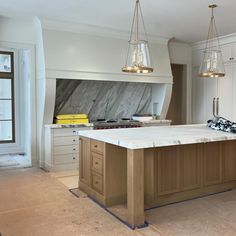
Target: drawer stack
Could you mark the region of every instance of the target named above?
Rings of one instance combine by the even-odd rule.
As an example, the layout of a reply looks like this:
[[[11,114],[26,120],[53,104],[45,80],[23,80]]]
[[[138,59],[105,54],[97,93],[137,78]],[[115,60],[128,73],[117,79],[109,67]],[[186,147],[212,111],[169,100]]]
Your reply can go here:
[[[91,183],[91,187],[96,191],[103,195],[104,193],[104,143],[96,140],[91,140]]]
[[[68,169],[70,164],[71,168],[74,166],[76,170],[78,168],[79,158],[79,138],[76,134],[76,130],[69,128],[65,128],[63,129],[54,129],[53,134],[53,143],[52,148],[53,148],[52,152],[53,154],[52,158],[54,163],[56,168],[63,168],[67,167],[64,164],[66,164]],[[56,166],[57,165],[64,165],[63,167],[61,166]]]
[[[86,129],[90,129],[89,127],[71,128],[57,128],[45,127],[45,162],[40,165],[45,169],[49,171],[68,170],[78,170],[79,166],[79,137],[77,133],[79,130]]]

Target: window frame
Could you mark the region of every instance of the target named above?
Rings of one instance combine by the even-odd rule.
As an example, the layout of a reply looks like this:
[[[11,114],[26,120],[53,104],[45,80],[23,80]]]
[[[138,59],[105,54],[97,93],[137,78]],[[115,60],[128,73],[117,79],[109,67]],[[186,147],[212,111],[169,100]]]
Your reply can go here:
[[[11,61],[11,72],[0,72],[0,78],[3,79],[10,79],[11,81],[11,98],[12,112],[11,110],[12,118],[11,120],[12,124],[12,139],[10,140],[0,140],[0,144],[9,143],[14,143],[16,142],[15,131],[16,127],[15,126],[15,97],[14,80],[14,52],[10,51],[0,51],[0,54],[3,54],[10,55]],[[4,100],[5,99],[0,99],[0,100]]]

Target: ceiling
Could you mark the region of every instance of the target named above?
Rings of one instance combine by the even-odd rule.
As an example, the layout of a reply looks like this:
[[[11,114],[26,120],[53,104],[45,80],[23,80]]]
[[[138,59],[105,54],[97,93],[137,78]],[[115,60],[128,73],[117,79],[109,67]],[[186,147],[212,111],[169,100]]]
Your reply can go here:
[[[129,31],[130,29],[135,0],[49,0],[0,0],[0,15],[10,17],[26,19],[30,19],[34,16],[55,20],[65,21],[120,30],[125,31]],[[200,41],[206,39],[210,18],[210,11],[207,6],[213,1],[205,0],[141,0],[143,15],[148,34],[161,36],[171,38],[189,43]],[[215,11],[215,17],[219,35],[231,34],[236,32],[236,4],[235,0],[215,0],[214,2],[219,6]]]

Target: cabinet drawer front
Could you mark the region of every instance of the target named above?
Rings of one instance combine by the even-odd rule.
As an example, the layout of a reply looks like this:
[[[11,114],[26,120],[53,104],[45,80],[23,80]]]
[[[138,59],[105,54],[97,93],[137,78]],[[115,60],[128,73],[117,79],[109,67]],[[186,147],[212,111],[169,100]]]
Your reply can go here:
[[[103,156],[92,152],[91,154],[92,158],[92,170],[100,174],[103,174]]]
[[[93,172],[92,173],[92,188],[98,192],[102,194],[103,194],[103,176],[100,175]]]
[[[104,142],[99,141],[95,140],[91,140],[91,151],[98,152],[96,153],[104,154]]]
[[[54,156],[54,160],[55,164],[73,163],[79,163],[79,157],[78,153],[76,153],[74,154],[60,155]]]
[[[79,153],[79,145],[70,145],[66,146],[55,146],[54,149],[54,153],[55,155],[70,154]]]
[[[55,146],[64,145],[79,145],[79,137],[77,136],[58,136],[54,137],[54,144]]]
[[[56,136],[70,136],[77,135],[76,132],[76,131],[80,130],[77,128],[57,128],[59,129],[55,129],[53,130],[53,134],[56,138]]]

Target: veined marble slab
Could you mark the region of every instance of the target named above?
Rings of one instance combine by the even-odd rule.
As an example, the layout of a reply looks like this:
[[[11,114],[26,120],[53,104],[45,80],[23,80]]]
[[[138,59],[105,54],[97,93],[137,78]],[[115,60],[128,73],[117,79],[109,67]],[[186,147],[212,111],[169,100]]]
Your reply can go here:
[[[89,138],[105,142],[112,144],[130,149],[135,149],[157,147],[169,146],[186,144],[201,143],[229,140],[236,140],[236,134],[217,131],[211,129],[205,125],[201,124],[202,125],[189,125],[167,126],[157,127],[159,126],[151,127],[132,128],[120,129],[101,130],[79,131],[78,134],[80,135]]]
[[[147,83],[129,82],[105,81],[70,80],[68,79],[57,79],[57,83],[55,107],[54,116],[61,114],[88,114],[90,121],[94,121],[97,119],[112,119],[131,118],[136,113],[146,114],[151,113],[152,89],[152,84]]]
[[[87,123],[85,124],[46,124],[45,127],[48,127],[53,129],[68,128],[78,128],[91,127],[91,128],[93,127],[93,123]]]

